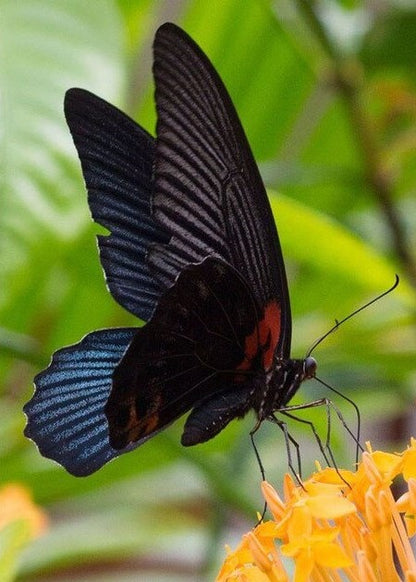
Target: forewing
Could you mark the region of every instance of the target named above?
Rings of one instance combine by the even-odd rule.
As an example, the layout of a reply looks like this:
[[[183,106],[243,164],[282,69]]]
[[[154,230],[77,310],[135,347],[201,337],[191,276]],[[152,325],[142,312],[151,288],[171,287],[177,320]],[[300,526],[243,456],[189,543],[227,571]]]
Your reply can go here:
[[[95,471],[111,459],[131,449],[115,450],[109,444],[108,424],[104,412],[104,407],[110,392],[113,372],[126,350],[137,329],[113,329],[93,332],[85,337],[77,344],[67,347],[56,352],[49,367],[35,377],[36,390],[31,400],[25,405],[24,410],[28,420],[24,434],[36,443],[42,455],[58,462],[75,476],[86,476]]]
[[[168,425],[191,408],[219,393],[237,389],[251,379],[261,367],[261,335],[258,328],[260,316],[258,306],[248,287],[233,267],[213,258],[208,258],[200,264],[187,267],[181,273],[173,286],[162,297],[151,321],[138,331],[128,350],[115,371],[113,378],[113,387],[106,409],[110,430],[110,443],[115,448],[122,448],[133,442],[148,437]]]
[[[152,205],[154,218],[172,236],[169,245],[156,245],[150,253],[149,260],[157,277],[165,287],[172,284],[183,265],[202,261],[207,255],[216,255],[233,265],[249,285],[257,301],[263,306],[274,300],[279,307],[281,328],[277,349],[280,355],[289,356],[291,329],[290,307],[284,266],[277,233],[265,189],[243,130],[232,102],[221,80],[208,59],[187,34],[174,25],[168,23],[159,28],[154,41],[154,73],[156,85],[156,103],[158,115],[155,166],[155,189]]]
[[[100,257],[110,292],[121,305],[137,316],[147,321],[150,317],[161,292],[160,287],[150,274],[145,258],[149,245],[168,242],[169,238],[160,225],[156,225],[150,213],[150,198],[152,191],[152,170],[154,159],[154,139],[143,129],[118,109],[85,90],[73,88],[68,91],[65,98],[65,115],[80,159],[88,193],[88,200],[93,219],[111,232],[109,236],[98,236]]]

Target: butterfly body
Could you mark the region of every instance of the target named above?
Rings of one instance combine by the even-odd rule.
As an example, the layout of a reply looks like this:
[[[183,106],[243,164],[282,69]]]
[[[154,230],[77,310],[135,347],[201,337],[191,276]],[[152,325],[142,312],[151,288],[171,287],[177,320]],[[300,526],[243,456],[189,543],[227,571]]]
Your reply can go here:
[[[220,432],[229,422],[253,409],[260,423],[288,404],[304,379],[314,376],[316,364],[313,358],[298,360],[290,359],[291,313],[284,264],[276,228],[262,180],[236,112],[223,83],[204,53],[180,28],[166,23],[157,31],[154,46],[155,97],[158,116],[155,139],[117,109],[83,89],[70,89],[65,97],[65,114],[80,158],[88,192],[88,201],[94,220],[108,229],[109,234],[98,236],[100,255],[110,293],[122,306],[148,323],[142,327],[93,331],[79,343],[57,351],[48,367],[35,378],[36,392],[24,409],[29,419],[24,433],[36,442],[42,454],[61,463],[73,475],[88,475],[111,459],[147,441],[189,410],[181,441],[186,447],[206,441]]]

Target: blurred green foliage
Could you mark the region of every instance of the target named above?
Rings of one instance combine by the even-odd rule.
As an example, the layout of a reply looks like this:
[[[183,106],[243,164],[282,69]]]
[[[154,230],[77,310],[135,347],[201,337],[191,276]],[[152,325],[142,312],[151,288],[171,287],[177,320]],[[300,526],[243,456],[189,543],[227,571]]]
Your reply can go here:
[[[248,436],[254,418],[235,423],[212,442],[187,450],[179,446],[180,422],[135,452],[116,460],[88,479],[76,479],[38,453],[34,445],[23,437],[23,403],[32,395],[32,377],[47,364],[53,350],[75,342],[92,329],[135,324],[106,291],[93,237],[99,228],[91,223],[77,157],[64,121],[62,103],[65,90],[73,86],[85,87],[120,107],[153,133],[155,118],[151,72],[151,41],[158,25],[169,19],[184,27],[212,59],[231,93],[268,187],[287,264],[294,322],[293,356],[300,357],[333,323],[390,286],[397,271],[401,278],[399,289],[343,326],[316,349],[320,377],[356,401],[361,409],[365,437],[370,436],[375,447],[387,442],[391,449],[412,434],[411,416],[415,394],[415,343],[416,109],[415,65],[416,11],[412,4],[387,0],[381,4],[356,1],[232,0],[161,2],[146,0],[1,0],[0,116],[0,480],[24,482],[50,514],[50,531],[22,552],[18,566],[18,580],[73,580],[100,581],[212,579],[223,554],[223,543],[255,521],[255,511],[262,507],[258,484],[260,477]],[[274,427],[263,426],[257,442],[269,480],[279,485],[287,464],[283,440]],[[352,444],[334,422],[332,443],[339,463],[352,464]],[[297,426],[292,428],[311,459],[319,455],[310,433]],[[311,382],[301,389],[296,402],[332,395]],[[349,404],[335,397],[348,423],[355,420]],[[307,414],[320,427],[326,426],[325,412],[316,410]]]

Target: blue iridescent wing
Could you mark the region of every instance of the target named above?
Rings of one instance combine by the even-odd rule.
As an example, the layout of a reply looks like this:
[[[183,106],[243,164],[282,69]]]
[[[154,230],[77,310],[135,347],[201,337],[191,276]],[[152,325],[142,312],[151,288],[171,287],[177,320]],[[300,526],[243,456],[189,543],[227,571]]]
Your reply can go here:
[[[152,191],[152,174],[154,158],[154,139],[142,128],[118,109],[86,90],[73,88],[66,93],[64,108],[66,119],[79,155],[88,193],[88,201],[93,219],[111,232],[108,236],[98,235],[98,241],[101,261],[109,289],[116,301],[135,315],[146,321],[150,319],[162,289],[151,276],[146,260],[146,256],[149,246],[156,243],[167,243],[170,238],[160,226],[156,225],[151,215],[150,202]]]
[[[111,459],[139,445],[142,441],[121,450],[115,450],[109,445],[108,423],[103,410],[111,389],[113,372],[138,329],[125,328],[96,331],[85,336],[81,342],[58,351],[54,354],[51,365],[35,377],[36,389],[33,398],[23,407],[28,419],[24,434],[36,443],[42,455],[58,462],[75,476],[85,476],[95,471]]]

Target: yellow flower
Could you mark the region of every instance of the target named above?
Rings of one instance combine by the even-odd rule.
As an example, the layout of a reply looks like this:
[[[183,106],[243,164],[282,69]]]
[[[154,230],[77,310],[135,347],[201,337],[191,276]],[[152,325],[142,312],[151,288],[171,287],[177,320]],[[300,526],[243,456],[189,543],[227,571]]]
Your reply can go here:
[[[416,478],[416,438],[411,438],[410,445],[403,454],[403,477],[408,481],[411,477]]]
[[[13,522],[22,521],[27,525],[27,531],[30,539],[38,536],[45,530],[47,523],[47,519],[45,514],[39,507],[35,505],[27,488],[19,484],[7,484],[0,488],[0,531]]]
[[[412,537],[416,532],[416,479],[410,478],[408,482],[408,491],[399,498],[396,503],[398,511],[403,512],[409,538]]]
[[[392,454],[380,451],[372,451],[368,444],[356,472],[327,468],[316,472],[299,487],[288,474],[283,481],[283,500],[269,483],[262,483],[262,492],[274,519],[259,524],[255,529],[244,536],[240,545],[233,553],[230,549],[216,582],[277,582],[318,582],[348,580],[356,582],[416,581],[416,561],[408,538],[416,533],[416,439],[412,439],[408,448],[402,454]],[[401,475],[407,483],[409,489],[395,502],[391,490],[392,480]]]

